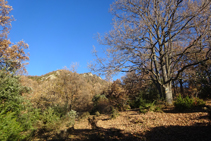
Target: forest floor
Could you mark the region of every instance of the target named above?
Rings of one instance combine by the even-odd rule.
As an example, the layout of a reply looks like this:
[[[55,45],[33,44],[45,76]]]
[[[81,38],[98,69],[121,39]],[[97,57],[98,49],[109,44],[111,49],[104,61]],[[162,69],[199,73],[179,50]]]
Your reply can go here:
[[[189,140],[200,141],[211,141],[211,123],[208,118],[208,114],[205,109],[196,109],[189,111],[182,112],[182,113],[175,111],[173,106],[167,106],[169,107],[164,107],[163,112],[148,112],[144,114],[136,110],[130,110],[122,112],[119,112],[119,116],[112,120],[109,115],[101,115],[96,117],[96,121],[97,125],[96,129],[92,129],[92,128],[88,121],[88,117],[83,119],[76,122],[73,130],[63,129],[69,132],[65,135],[56,136],[54,135],[47,136],[47,138],[43,138],[41,135],[39,139],[38,138],[35,140],[65,140],[69,141],[84,140],[97,141],[101,140],[105,141],[110,140],[122,140],[141,141],[139,140],[148,141],[185,141]],[[206,105],[211,105],[211,100],[206,101]],[[89,118],[93,116],[90,115]]]

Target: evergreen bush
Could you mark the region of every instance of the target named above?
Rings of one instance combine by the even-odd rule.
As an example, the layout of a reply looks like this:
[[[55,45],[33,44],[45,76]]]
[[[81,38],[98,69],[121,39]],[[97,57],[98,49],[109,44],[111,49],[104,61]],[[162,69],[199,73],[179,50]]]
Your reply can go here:
[[[139,109],[141,113],[145,113],[149,111],[158,112],[162,112],[161,108],[159,106],[155,105],[155,103],[156,101],[151,102],[146,100],[140,99],[140,104]]]
[[[162,111],[160,107],[156,105],[156,101],[155,100],[153,101],[145,99],[141,96],[143,95],[141,93],[138,98],[137,96],[135,101],[131,101],[130,104],[131,107],[134,108],[139,108],[139,110],[141,113],[145,113],[149,111],[159,112],[163,112]]]
[[[37,120],[32,118],[34,117],[29,109],[29,106],[22,96],[22,93],[27,92],[31,89],[22,86],[19,82],[19,77],[15,75],[11,72],[7,72],[6,69],[1,69],[0,72],[0,124],[1,122],[0,129],[0,140],[21,140],[28,137],[28,136],[32,133],[28,131],[34,131],[33,130],[32,124]],[[27,131],[27,135],[26,133],[25,131]]]
[[[21,109],[23,109],[23,101],[24,101],[21,95],[24,91],[25,92],[29,91],[29,88],[24,87],[20,85],[19,81],[19,77],[14,75],[14,73],[12,73],[12,74],[3,70],[0,70],[0,99],[1,101],[0,106],[0,110],[4,110],[6,112],[10,111],[11,112],[15,112],[16,114],[20,113]]]
[[[24,129],[19,121],[18,123],[17,121],[17,117],[15,112],[10,112],[4,113],[6,112],[1,112],[0,115],[0,139],[1,141],[5,141],[12,140],[10,141],[17,140],[21,140],[25,138],[25,136],[21,135],[21,132],[25,130]]]
[[[189,109],[191,109],[195,107],[201,106],[205,106],[205,102],[201,99],[197,98],[191,98],[188,96],[187,95],[184,99],[181,95],[179,95],[174,103],[175,109],[180,110],[178,111],[183,111]]]
[[[69,120],[69,124],[68,122],[69,126],[72,126],[70,127],[74,126],[75,122],[75,120],[78,116],[77,112],[73,110],[72,110],[68,112],[67,115]]]

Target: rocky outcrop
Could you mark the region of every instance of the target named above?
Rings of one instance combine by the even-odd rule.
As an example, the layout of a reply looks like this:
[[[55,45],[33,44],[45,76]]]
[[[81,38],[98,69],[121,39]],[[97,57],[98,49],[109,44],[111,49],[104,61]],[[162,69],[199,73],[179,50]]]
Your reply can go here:
[[[102,78],[96,75],[91,73],[90,71],[89,73],[85,73],[81,74],[83,75],[83,77],[91,76],[92,77],[96,77],[102,80]]]

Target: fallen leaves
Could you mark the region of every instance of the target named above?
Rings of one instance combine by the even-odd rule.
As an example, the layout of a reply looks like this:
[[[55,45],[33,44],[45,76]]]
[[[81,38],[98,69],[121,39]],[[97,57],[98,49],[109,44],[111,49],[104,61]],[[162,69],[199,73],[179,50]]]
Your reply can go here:
[[[98,119],[97,126],[100,127],[107,129],[112,128],[121,129],[119,130],[124,130],[124,132],[134,133],[139,132],[144,132],[151,129],[155,127],[162,126],[166,127],[171,126],[192,126],[195,124],[209,124],[209,120],[206,118],[200,118],[203,117],[207,117],[208,114],[205,112],[185,113],[163,113],[149,112],[145,114],[140,114],[136,111],[127,111],[125,112],[120,112],[120,114],[116,119],[112,119],[110,120],[108,115],[101,115]],[[76,122],[75,127],[75,129],[90,129],[90,127],[87,123],[87,120],[85,120],[81,122]],[[109,120],[104,120],[104,119],[108,119]]]

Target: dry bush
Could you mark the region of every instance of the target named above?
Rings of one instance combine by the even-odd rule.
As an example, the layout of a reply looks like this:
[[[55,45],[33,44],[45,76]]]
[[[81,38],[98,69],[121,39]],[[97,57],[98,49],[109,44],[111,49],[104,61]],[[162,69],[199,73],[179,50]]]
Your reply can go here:
[[[135,100],[136,98],[140,93],[140,91],[145,91],[149,85],[149,81],[148,76],[150,75],[143,73],[137,73],[133,71],[132,72],[128,72],[123,78],[122,76],[122,81],[124,85],[124,89],[127,90],[128,95],[130,99]]]
[[[93,106],[92,101],[92,97],[97,94],[102,93],[106,88],[108,86],[106,81],[102,80],[98,77],[94,75],[89,75],[79,74],[75,72],[72,72],[66,69],[55,71],[39,77],[37,76],[22,76],[21,78],[21,82],[24,86],[31,87],[31,93],[29,94],[25,94],[26,98],[31,100],[34,106],[43,109],[43,110],[50,106],[51,107],[62,108],[63,106],[64,110],[68,111],[72,109],[73,109],[77,111],[86,111],[92,109]]]
[[[106,97],[108,98],[111,104],[112,105],[117,108],[122,111],[122,110],[126,110],[125,107],[127,105],[128,99],[127,93],[126,91],[121,84],[121,81],[118,79],[112,83],[111,88]]]
[[[92,112],[93,114],[98,111],[99,112],[103,114],[109,114],[111,110],[110,110],[109,106],[110,108],[111,105],[107,97],[104,95],[98,94],[100,95],[95,95],[92,100],[93,102],[94,108],[93,106]]]

